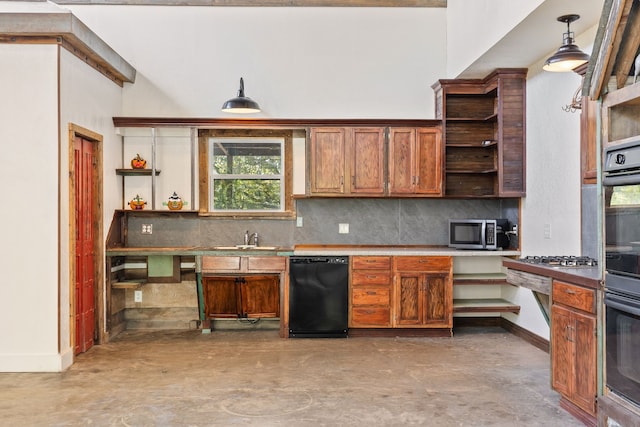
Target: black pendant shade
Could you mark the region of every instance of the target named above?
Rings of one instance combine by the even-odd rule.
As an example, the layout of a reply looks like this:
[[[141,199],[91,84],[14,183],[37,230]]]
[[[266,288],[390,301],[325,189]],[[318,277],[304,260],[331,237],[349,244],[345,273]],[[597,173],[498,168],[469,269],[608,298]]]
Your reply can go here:
[[[567,24],[567,32],[563,34],[563,43],[556,53],[547,59],[543,67],[544,71],[561,72],[566,72],[571,71],[577,67],[589,61],[590,56],[579,49],[574,43],[574,34],[570,30],[570,23],[580,18],[579,15],[573,14],[560,16],[556,19]]]
[[[245,96],[244,91],[244,83],[243,78],[240,78],[240,86],[237,97],[231,99],[225,102],[222,107],[222,111],[232,113],[255,113],[261,111],[259,105],[254,101],[250,98]]]

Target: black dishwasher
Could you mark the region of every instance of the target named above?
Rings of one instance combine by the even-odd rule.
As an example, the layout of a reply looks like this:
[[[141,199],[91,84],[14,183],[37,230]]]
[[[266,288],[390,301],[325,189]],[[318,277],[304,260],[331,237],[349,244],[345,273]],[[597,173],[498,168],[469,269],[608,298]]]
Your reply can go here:
[[[289,337],[294,338],[306,338],[310,337],[329,338],[343,338],[348,336],[348,274],[349,258],[345,256],[292,256],[290,260],[289,311]]]

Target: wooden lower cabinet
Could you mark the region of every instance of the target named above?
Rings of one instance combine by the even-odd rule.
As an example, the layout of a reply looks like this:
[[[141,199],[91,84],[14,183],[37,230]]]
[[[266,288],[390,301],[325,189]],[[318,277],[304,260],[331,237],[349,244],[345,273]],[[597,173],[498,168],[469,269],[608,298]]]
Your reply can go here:
[[[452,310],[451,291],[447,289],[450,284],[448,273],[403,273],[396,275],[396,305],[395,326],[425,327],[452,327]]]
[[[552,388],[562,395],[561,405],[578,417],[589,423],[595,424],[597,385],[596,362],[596,327],[595,304],[595,290],[554,280],[552,293],[551,328],[552,382]]]
[[[205,316],[210,319],[215,318],[270,318],[279,317],[280,313],[279,304],[279,276],[273,275],[265,275],[263,276],[216,276],[203,278],[203,289]]]
[[[392,324],[392,298],[393,294],[392,287],[391,256],[354,256],[351,260],[351,279],[349,311],[349,327],[376,328],[390,328]]]
[[[376,257],[354,256],[351,262],[350,311],[350,327],[355,328],[452,328],[452,257],[428,256],[398,256]]]

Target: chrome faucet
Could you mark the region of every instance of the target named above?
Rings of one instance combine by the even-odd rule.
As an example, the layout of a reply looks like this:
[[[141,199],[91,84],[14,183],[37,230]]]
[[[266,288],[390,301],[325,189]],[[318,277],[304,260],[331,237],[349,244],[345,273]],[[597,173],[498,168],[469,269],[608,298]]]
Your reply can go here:
[[[252,240],[253,240],[255,246],[259,246],[259,236],[257,232],[255,232],[251,234],[250,235],[248,230],[247,230],[244,235],[244,245],[250,245]]]

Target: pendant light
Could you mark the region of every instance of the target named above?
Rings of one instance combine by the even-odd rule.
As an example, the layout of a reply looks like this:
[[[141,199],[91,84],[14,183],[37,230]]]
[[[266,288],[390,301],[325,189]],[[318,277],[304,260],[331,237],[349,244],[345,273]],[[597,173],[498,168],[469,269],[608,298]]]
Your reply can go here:
[[[245,96],[244,91],[244,82],[242,76],[240,79],[240,86],[237,97],[231,99],[227,101],[223,104],[222,111],[232,113],[255,113],[261,111],[259,105],[254,101],[250,98]]]
[[[589,61],[590,56],[579,49],[574,43],[574,34],[570,30],[570,23],[576,21],[580,16],[576,14],[571,14],[558,17],[557,21],[567,23],[567,32],[563,34],[563,43],[556,53],[547,59],[543,67],[544,71],[561,72],[566,72],[571,71],[577,67]]]

